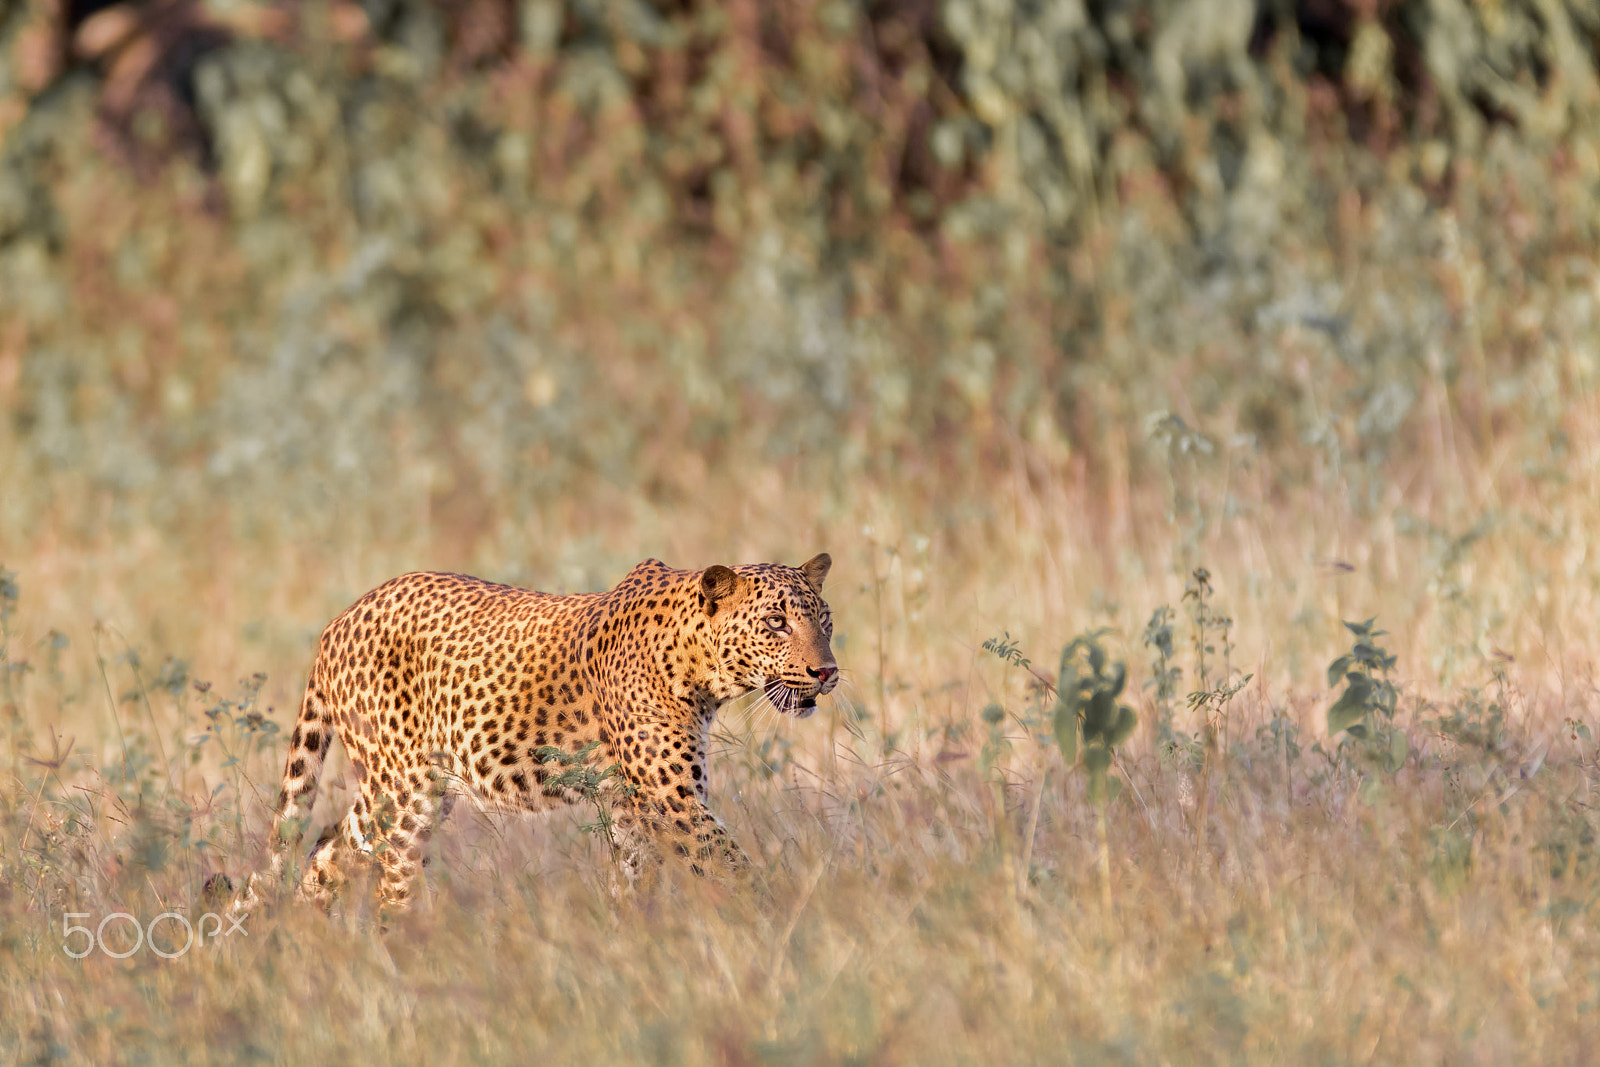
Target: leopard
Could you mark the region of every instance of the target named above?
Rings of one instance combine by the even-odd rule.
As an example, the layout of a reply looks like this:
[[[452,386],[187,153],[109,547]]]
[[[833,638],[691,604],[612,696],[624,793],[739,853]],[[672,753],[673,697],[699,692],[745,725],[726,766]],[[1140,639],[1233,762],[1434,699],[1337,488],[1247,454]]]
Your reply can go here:
[[[699,875],[748,871],[750,860],[708,804],[708,759],[712,726],[720,707],[755,692],[782,716],[807,719],[839,682],[830,609],[821,592],[833,561],[825,551],[797,567],[768,563],[679,570],[646,558],[608,592],[550,594],[448,572],[414,572],[392,579],[364,595],[323,629],[292,733],[274,812],[267,867],[252,874],[231,910],[245,915],[286,885],[288,860],[304,836],[326,757],[336,736],[344,747],[355,785],[352,807],[320,835],[303,866],[294,895],[330,910],[362,868],[377,874],[376,902],[383,916],[406,910],[417,888],[426,846],[453,801],[465,794],[484,809],[538,813],[602,796],[609,812],[609,841],[626,887],[671,856]],[[607,772],[590,776],[587,791],[567,772],[573,763]]]

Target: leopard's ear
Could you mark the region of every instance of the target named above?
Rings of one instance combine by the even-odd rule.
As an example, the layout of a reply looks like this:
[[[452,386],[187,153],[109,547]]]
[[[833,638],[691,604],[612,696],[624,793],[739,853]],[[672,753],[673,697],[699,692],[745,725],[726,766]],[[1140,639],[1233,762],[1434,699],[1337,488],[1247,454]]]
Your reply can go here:
[[[822,552],[800,566],[800,570],[807,581],[816,592],[820,593],[823,583],[831,568],[831,557],[827,552]]]
[[[706,600],[706,613],[713,616],[716,612],[718,603],[736,595],[740,591],[741,580],[731,568],[719,564],[707,568],[703,573],[701,579],[701,590]]]

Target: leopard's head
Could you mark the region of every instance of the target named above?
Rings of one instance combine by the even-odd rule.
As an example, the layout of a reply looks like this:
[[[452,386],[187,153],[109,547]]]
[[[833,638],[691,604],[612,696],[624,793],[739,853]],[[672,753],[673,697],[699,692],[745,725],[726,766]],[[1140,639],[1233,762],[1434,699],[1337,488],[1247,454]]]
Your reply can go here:
[[[803,719],[814,713],[817,698],[834,690],[840,674],[831,648],[832,622],[830,610],[820,591],[831,566],[830,555],[821,553],[798,568],[767,564],[732,567],[718,565],[707,568],[701,575],[702,608],[709,618],[715,660],[717,696],[724,700],[760,689],[776,709]]]

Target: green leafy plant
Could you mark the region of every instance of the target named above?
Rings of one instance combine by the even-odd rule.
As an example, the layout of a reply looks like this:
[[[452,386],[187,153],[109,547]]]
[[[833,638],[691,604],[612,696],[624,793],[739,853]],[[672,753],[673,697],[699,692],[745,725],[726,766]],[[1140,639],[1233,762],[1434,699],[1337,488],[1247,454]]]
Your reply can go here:
[[[1231,664],[1233,619],[1215,608],[1211,575],[1205,567],[1193,570],[1187,583],[1183,599],[1190,605],[1191,637],[1198,688],[1188,693],[1187,704],[1190,709],[1201,713],[1206,748],[1217,748],[1219,734],[1222,748],[1226,751],[1228,738],[1228,709],[1231,701],[1254,676],[1249,674],[1233,680]],[[1212,686],[1213,669],[1209,658],[1220,654],[1221,660],[1220,680]]]
[[[591,822],[580,824],[581,831],[595,836],[606,842],[614,862],[620,857],[613,833],[614,819],[609,793],[615,792],[625,796],[632,796],[638,789],[624,779],[620,761],[600,769],[589,760],[601,742],[597,740],[571,752],[552,745],[545,745],[534,750],[533,757],[544,766],[553,764],[561,769],[543,779],[542,788],[546,793],[553,794],[572,790],[596,807],[596,818]],[[611,790],[602,790],[607,782],[616,782]]]
[[[1216,688],[1192,691],[1188,696],[1187,703],[1189,708],[1200,713],[1210,729],[1207,733],[1214,737],[1216,732],[1212,724],[1220,720],[1226,723],[1226,710],[1229,703],[1253,678],[1253,674],[1245,674],[1232,681],[1219,684]]]
[[[1119,701],[1128,681],[1125,663],[1112,661],[1101,641],[1111,630],[1103,628],[1079,635],[1063,648],[1055,684],[1034,668],[1009,633],[984,641],[984,650],[1033,675],[1035,697],[1026,711],[1013,717],[1045,747],[1053,740],[1069,770],[1083,760],[1089,797],[1096,810],[1104,903],[1110,905],[1110,876],[1105,807],[1120,794],[1121,782],[1109,774],[1118,748],[1131,737],[1138,724],[1135,710]],[[979,758],[979,773],[995,789],[996,811],[1003,811],[1003,782],[992,772],[1012,746],[1003,731],[1007,712],[999,703],[989,703],[980,714],[988,734]],[[1041,771],[1024,839],[1021,872],[1028,872],[1040,803],[1048,772]]]
[[[1404,764],[1410,751],[1406,733],[1393,723],[1398,701],[1398,688],[1388,677],[1396,663],[1396,657],[1382,648],[1378,641],[1387,631],[1374,629],[1375,618],[1361,622],[1343,622],[1354,637],[1351,649],[1330,663],[1326,672],[1330,688],[1343,680],[1345,688],[1326,714],[1330,736],[1342,733],[1360,743],[1364,754],[1384,770],[1392,773]]]
[[[1158,748],[1165,754],[1175,750],[1181,745],[1173,721],[1177,688],[1182,676],[1182,668],[1175,664],[1174,625],[1176,614],[1170,606],[1162,605],[1153,612],[1142,633],[1142,641],[1145,647],[1153,651],[1149,678],[1145,685],[1145,690],[1153,690],[1152,697],[1155,710]]]
[[[986,639],[982,646],[983,650],[992,654],[1014,666],[1026,669],[1030,667],[1032,661],[1021,653],[1018,642],[1012,638],[1008,631],[1004,631],[1002,637]]]
[[[1281,708],[1275,708],[1270,719],[1257,727],[1255,735],[1257,750],[1264,755],[1274,758],[1281,756],[1286,809],[1292,802],[1292,767],[1302,756],[1299,725]]]
[[[261,751],[279,733],[279,726],[258,705],[259,696],[268,676],[259,672],[241,681],[237,694],[230,698],[218,698],[201,713],[206,725],[190,746],[190,762],[198,762],[209,743],[220,751],[222,769],[231,773],[233,797],[232,809],[238,842],[242,845],[244,838],[244,814],[248,763],[252,755]],[[194,681],[191,688],[205,700],[213,691],[210,682]],[[212,793],[213,801],[228,785],[221,782]],[[176,681],[177,674],[167,669],[166,685]]]
[[[1478,689],[1467,689],[1449,706],[1448,711],[1429,723],[1442,737],[1454,743],[1458,752],[1473,754],[1475,759],[1501,763],[1510,749],[1510,741],[1507,733],[1503,700],[1491,699]]]
[[[1131,737],[1138,723],[1135,709],[1118,701],[1126,685],[1126,664],[1111,661],[1099,641],[1108,631],[1102,629],[1077,637],[1063,649],[1051,717],[1054,736],[1068,766],[1076,761],[1081,745],[1084,767],[1089,779],[1090,798],[1099,804],[1116,795],[1114,779],[1109,792],[1106,775],[1118,746]]]
[[[1191,629],[1190,640],[1194,663],[1194,677],[1197,687],[1187,695],[1186,706],[1200,717],[1200,730],[1195,736],[1172,731],[1165,752],[1181,758],[1195,776],[1195,840],[1197,855],[1205,856],[1212,795],[1212,782],[1220,755],[1228,752],[1230,702],[1254,676],[1232,677],[1231,656],[1233,645],[1230,638],[1233,619],[1216,608],[1210,572],[1204,567],[1195,568],[1186,583],[1183,599],[1187,606]],[[1213,685],[1214,661],[1220,655],[1220,676]]]
[[[1051,713],[1053,733],[1065,763],[1072,767],[1080,752],[1088,781],[1088,795],[1096,810],[1103,905],[1111,906],[1110,872],[1106,806],[1120,791],[1120,781],[1107,776],[1118,747],[1130,738],[1138,725],[1135,709],[1118,701],[1128,680],[1125,663],[1112,662],[1099,640],[1109,631],[1102,629],[1078,636],[1062,650],[1056,687],[1056,700]]]

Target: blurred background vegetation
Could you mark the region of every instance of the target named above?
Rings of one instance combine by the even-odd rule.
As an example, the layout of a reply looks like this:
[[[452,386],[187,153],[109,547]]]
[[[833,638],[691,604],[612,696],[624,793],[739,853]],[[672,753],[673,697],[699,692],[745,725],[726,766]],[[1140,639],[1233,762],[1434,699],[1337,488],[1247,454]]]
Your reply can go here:
[[[1600,202],[1600,6],[1564,0],[1109,0],[664,3],[650,0],[516,0],[327,2],[0,0],[0,469],[0,545],[17,561],[48,539],[86,538],[136,554],[143,536],[207,546],[162,565],[208,572],[216,545],[279,545],[286,554],[377,550],[573,587],[605,584],[648,546],[604,515],[667,517],[751,495],[794,518],[862,508],[858,485],[881,486],[934,536],[948,523],[993,520],[996,471],[1073,481],[1099,504],[1083,529],[1112,557],[1180,495],[1139,490],[1170,482],[1172,435],[1149,447],[1150,420],[1171,412],[1200,449],[1262,459],[1269,493],[1310,492],[1368,514],[1404,476],[1394,458],[1459,449],[1536,465],[1561,456],[1563,407],[1594,389]],[[762,556],[810,549],[795,543],[740,547]]]

